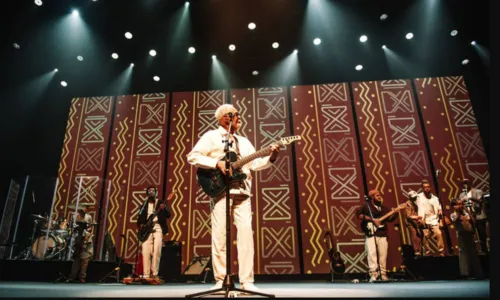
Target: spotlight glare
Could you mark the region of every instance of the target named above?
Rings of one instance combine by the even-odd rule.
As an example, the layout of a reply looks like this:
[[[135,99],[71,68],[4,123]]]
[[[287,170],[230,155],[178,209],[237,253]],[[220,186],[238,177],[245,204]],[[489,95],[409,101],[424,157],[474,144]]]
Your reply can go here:
[[[254,70],[252,73],[252,75],[256,76],[260,73],[256,70]]]
[[[321,44],[321,39],[319,38],[315,38],[313,41],[314,44],[317,45]]]
[[[38,6],[40,6],[44,3],[40,0],[35,0],[34,3]]]
[[[383,44],[382,49],[386,49],[387,48],[385,44],[384,46]]]
[[[298,54],[298,50],[296,49],[292,52],[296,54],[297,52]]]
[[[476,45],[476,41],[472,41],[471,44],[472,45]]]
[[[64,87],[68,86],[66,85],[68,84],[64,81],[61,81],[61,85]]]
[[[358,71],[359,71],[363,69],[363,66],[362,65],[358,65],[354,68]]]
[[[234,44],[230,44],[232,45],[229,45],[229,50],[234,51],[236,48]]]
[[[366,42],[368,38],[367,37],[366,35],[362,35],[360,38],[361,43],[362,42]]]
[[[133,67],[134,67],[134,63],[131,63],[130,66]]]
[[[76,10],[73,10],[72,15],[74,16],[78,16],[79,14],[80,13]]]
[[[212,59],[216,59],[216,55],[212,55]]]
[[[451,31],[450,35],[452,36],[456,36],[458,33],[458,31],[456,30],[452,30],[454,31]]]
[[[189,6],[190,5],[189,1],[186,1],[185,4],[185,6]]]
[[[13,43],[14,48],[19,49],[20,49],[20,45],[17,43]]]
[[[279,47],[279,43],[278,42],[274,42],[272,45],[273,48],[275,49]]]
[[[118,59],[118,57],[119,57],[117,53],[113,53],[112,56],[113,59]]]
[[[413,37],[413,33],[410,32],[406,34],[406,39],[412,39]]]
[[[154,75],[153,80],[157,82],[160,80],[160,77],[156,76],[155,77]]]
[[[132,39],[133,35],[129,32],[127,32],[126,31],[125,36],[127,39]]]
[[[253,23],[249,23],[248,26],[248,27],[250,30],[254,30],[256,28],[256,24],[252,22]]]
[[[150,50],[149,54],[151,54],[149,55],[153,57],[156,56],[157,53],[156,52],[153,48],[152,50]]]
[[[380,16],[380,20],[384,20],[387,19],[388,15],[387,14],[383,14]]]
[[[464,59],[462,62],[462,65],[465,65],[469,63],[469,60],[468,59]]]
[[[83,57],[81,56],[77,56],[77,58],[79,61],[83,61]]]
[[[189,47],[188,52],[191,53],[195,53],[195,51],[196,51],[194,47]]]
[[[58,69],[56,68],[55,67],[54,72],[58,72]]]

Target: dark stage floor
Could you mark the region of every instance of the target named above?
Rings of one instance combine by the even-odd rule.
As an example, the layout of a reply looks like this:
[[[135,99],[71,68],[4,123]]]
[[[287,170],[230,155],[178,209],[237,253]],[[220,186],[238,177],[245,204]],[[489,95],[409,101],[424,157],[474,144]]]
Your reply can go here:
[[[329,297],[380,298],[390,297],[405,298],[437,298],[441,297],[466,298],[488,298],[490,294],[490,280],[455,280],[451,281],[394,282],[385,283],[319,282],[292,282],[272,283],[268,282],[256,283],[262,293],[272,294],[279,298],[298,297],[310,298],[315,297]],[[205,291],[210,288],[212,284],[167,283],[162,285],[148,285],[100,284],[90,283],[82,284],[15,282],[0,282],[0,297],[53,298],[73,298],[77,297],[94,298],[114,298],[118,297],[137,298],[159,297],[164,298],[183,298],[187,295]],[[211,295],[205,297],[224,297],[224,295]],[[234,297],[246,297],[247,295],[238,294]],[[241,287],[237,283],[235,287]]]

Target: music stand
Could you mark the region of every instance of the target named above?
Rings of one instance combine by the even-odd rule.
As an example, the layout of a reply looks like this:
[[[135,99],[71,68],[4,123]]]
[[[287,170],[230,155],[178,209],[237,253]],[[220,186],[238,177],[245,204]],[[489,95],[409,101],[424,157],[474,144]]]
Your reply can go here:
[[[235,291],[247,294],[264,296],[265,297],[275,298],[275,296],[271,294],[267,294],[255,291],[241,289],[236,287],[232,278],[231,269],[230,252],[231,254],[230,231],[231,226],[230,219],[230,183],[231,183],[229,171],[231,167],[229,146],[233,143],[229,140],[233,118],[233,114],[229,114],[230,119],[226,139],[222,141],[226,145],[224,146],[225,158],[225,171],[226,199],[226,274],[221,288],[206,291],[193,294],[189,294],[185,296],[187,298],[196,297],[214,294],[218,294],[221,290],[225,292],[225,298],[228,298],[230,291]]]

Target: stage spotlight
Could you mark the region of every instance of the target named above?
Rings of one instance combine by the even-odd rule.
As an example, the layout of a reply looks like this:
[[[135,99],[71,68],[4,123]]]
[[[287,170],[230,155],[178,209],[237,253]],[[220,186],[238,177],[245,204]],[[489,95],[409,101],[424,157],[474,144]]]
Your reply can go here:
[[[248,26],[248,27],[250,30],[254,30],[256,28],[256,24],[252,22],[253,23],[249,23]]]
[[[412,39],[413,37],[413,33],[409,32],[411,33],[407,33],[406,35],[406,39]]]
[[[117,53],[113,53],[112,56],[113,59],[118,59],[118,57],[119,57]]]
[[[80,13],[76,10],[73,10],[72,15],[74,16],[78,16],[79,14]]]
[[[359,71],[363,69],[363,66],[362,65],[358,65],[354,68],[358,71]]]
[[[275,49],[279,47],[279,43],[275,42],[272,44],[273,49],[274,48]]]
[[[298,54],[298,50],[296,49],[292,52],[296,54],[297,52]]]
[[[132,39],[133,35],[129,32],[127,32],[126,31],[125,36],[127,39]]]
[[[79,61],[83,61],[83,57],[81,56],[77,56],[77,58]]]
[[[319,38],[315,38],[313,41],[314,44],[317,45],[321,44],[321,39]]]
[[[252,73],[252,75],[256,76],[260,73],[256,70],[254,70]]]
[[[17,49],[20,49],[20,45],[17,43],[13,43],[13,47]]]
[[[158,82],[160,79],[160,77],[156,76],[153,77],[154,81]]]
[[[458,31],[456,30],[452,30],[454,31],[451,31],[450,35],[452,36],[456,36],[458,33]]]
[[[188,52],[191,53],[195,53],[195,51],[196,51],[194,47],[189,47]]]
[[[469,61],[470,60],[466,59],[462,61],[462,64],[465,65],[469,63]]]
[[[38,6],[40,6],[44,3],[40,0],[35,0],[34,3]]]
[[[54,72],[58,72],[58,69],[56,68],[55,67]]]
[[[157,53],[156,52],[153,48],[152,50],[150,50],[149,54],[151,54],[149,55],[153,57],[156,56]]]
[[[382,49],[386,49],[387,48],[385,44],[384,46],[383,44]]]
[[[360,38],[360,42],[366,42],[368,38],[367,37],[366,35],[362,35]]]
[[[387,14],[383,14],[380,16],[380,20],[384,20],[387,19],[388,15]]]
[[[64,87],[68,86],[66,85],[68,84],[64,81],[61,81],[61,85]]]
[[[216,55],[212,55],[212,59],[216,59]]]
[[[472,45],[476,45],[476,41],[472,41],[471,44]]]
[[[232,45],[229,45],[229,50],[234,51],[236,48],[234,44],[230,44]]]
[[[189,1],[186,1],[185,4],[185,6],[189,6],[190,5]]]
[[[134,63],[131,63],[130,66],[133,67],[134,67]]]

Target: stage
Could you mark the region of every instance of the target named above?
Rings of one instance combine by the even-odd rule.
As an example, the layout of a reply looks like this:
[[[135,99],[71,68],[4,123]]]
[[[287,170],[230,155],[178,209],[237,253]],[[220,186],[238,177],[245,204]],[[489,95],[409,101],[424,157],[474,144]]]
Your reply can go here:
[[[330,297],[381,298],[389,297],[406,298],[434,298],[443,297],[466,298],[488,298],[490,294],[490,280],[456,280],[450,281],[395,282],[377,283],[362,282],[358,283],[346,282],[312,282],[308,281],[296,282],[281,282],[277,283],[265,282],[257,282],[256,285],[262,293],[273,294],[276,298],[313,297]],[[161,285],[128,285],[112,283],[100,284],[91,283],[81,284],[18,282],[0,282],[0,297],[51,298],[115,298],[119,297],[134,298],[182,298],[187,295],[205,291],[212,287],[211,283],[202,284],[196,283],[191,284],[183,283],[168,283]],[[224,295],[210,295],[204,297],[224,297]],[[239,294],[235,297],[246,297],[246,295]],[[241,287],[237,282],[236,287]]]

